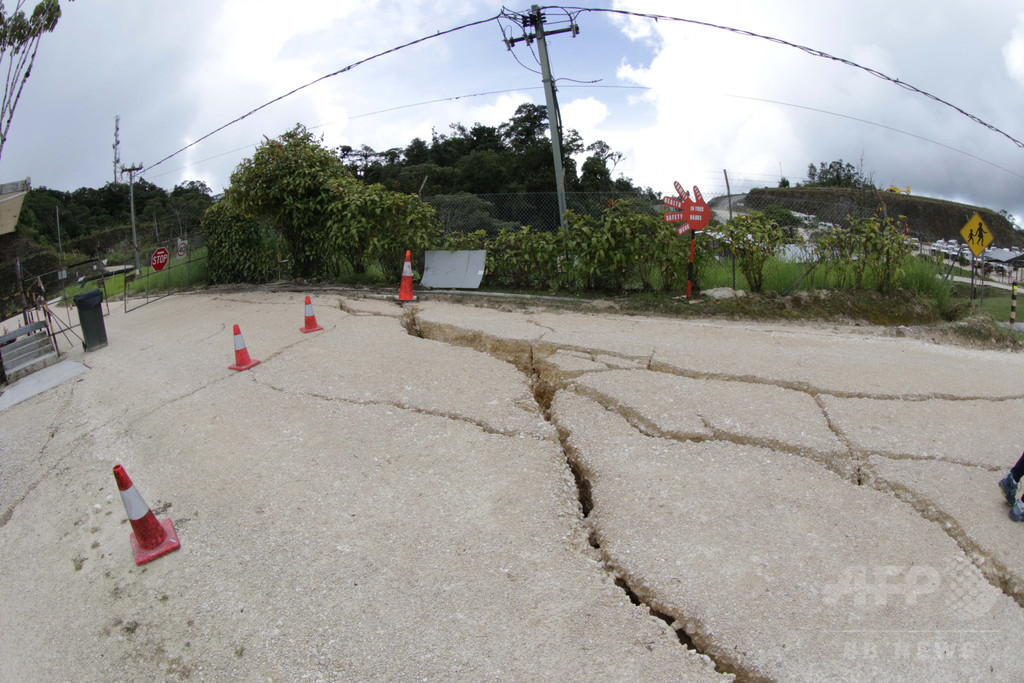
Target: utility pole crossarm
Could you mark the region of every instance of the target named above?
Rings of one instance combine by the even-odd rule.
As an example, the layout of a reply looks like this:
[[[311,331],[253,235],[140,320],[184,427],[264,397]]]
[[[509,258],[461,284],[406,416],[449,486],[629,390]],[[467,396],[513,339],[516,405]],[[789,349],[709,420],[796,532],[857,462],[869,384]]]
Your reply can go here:
[[[544,18],[539,6],[533,5],[529,14],[520,17],[523,28],[533,27],[535,34],[525,34],[521,37],[509,39],[505,41],[509,51],[517,42],[524,41],[528,44],[537,39],[539,58],[542,71],[542,79],[544,86],[551,142],[559,210],[559,220],[562,227],[566,227],[566,215],[567,209],[564,173],[561,146],[561,124],[556,95],[556,90],[550,68],[546,42],[546,36],[570,32],[574,37],[580,32],[576,23],[571,23],[569,27],[548,32],[544,27]]]

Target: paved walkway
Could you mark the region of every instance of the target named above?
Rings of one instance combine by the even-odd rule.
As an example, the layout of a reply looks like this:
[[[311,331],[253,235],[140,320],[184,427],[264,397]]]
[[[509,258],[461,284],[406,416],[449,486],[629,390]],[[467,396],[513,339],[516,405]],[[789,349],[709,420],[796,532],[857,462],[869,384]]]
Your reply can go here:
[[[730,680],[730,674],[773,680],[1021,680],[1024,668],[1017,654],[1024,625],[1024,526],[1010,522],[995,481],[1019,456],[1024,358],[1016,354],[945,347],[869,331],[755,325],[463,306],[430,299],[413,306],[325,293],[312,297],[321,332],[304,335],[301,294],[211,292],[176,296],[106,319],[109,347],[70,356],[90,370],[0,413],[0,678],[9,679],[561,679]],[[128,523],[110,469],[121,462],[158,516],[173,518],[183,547],[141,568],[131,560]],[[260,365],[241,373],[230,370],[234,323]]]

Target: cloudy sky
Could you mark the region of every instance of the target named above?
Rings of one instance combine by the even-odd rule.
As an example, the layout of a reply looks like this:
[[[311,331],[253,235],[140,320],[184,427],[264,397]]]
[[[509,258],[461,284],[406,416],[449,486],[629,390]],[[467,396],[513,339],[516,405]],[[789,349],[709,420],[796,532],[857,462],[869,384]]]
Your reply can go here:
[[[499,125],[523,102],[545,103],[536,59],[526,44],[507,51],[501,33],[517,29],[510,21],[492,21],[393,52],[314,85],[239,122],[166,161],[161,160],[235,118],[299,86],[385,50],[467,23],[496,16],[502,6],[488,1],[388,0],[177,0],[173,3],[118,0],[61,0],[65,12],[55,32],[45,37],[0,160],[0,181],[32,177],[33,185],[69,190],[113,181],[114,118],[119,115],[121,163],[145,165],[145,178],[168,189],[185,180],[201,179],[218,192],[228,185],[231,171],[265,136],[274,137],[301,121],[332,146],[404,147],[412,138],[447,132],[450,123]],[[587,143],[600,139],[626,156],[614,171],[667,194],[675,181],[700,187],[707,197],[725,193],[724,168],[735,191],[805,178],[808,164],[841,158],[857,165],[880,186],[910,186],[913,193],[969,202],[1024,217],[1024,148],[951,108],[858,69],[774,42],[690,23],[582,11],[576,18],[581,34],[551,36],[549,50],[565,127],[576,128]],[[609,0],[591,6],[665,15],[741,29],[816,49],[889,75],[959,107],[1017,140],[1024,140],[1024,6],[1017,0],[910,0],[890,1],[722,0],[712,3],[654,0]],[[565,11],[548,9],[548,22],[565,21]]]

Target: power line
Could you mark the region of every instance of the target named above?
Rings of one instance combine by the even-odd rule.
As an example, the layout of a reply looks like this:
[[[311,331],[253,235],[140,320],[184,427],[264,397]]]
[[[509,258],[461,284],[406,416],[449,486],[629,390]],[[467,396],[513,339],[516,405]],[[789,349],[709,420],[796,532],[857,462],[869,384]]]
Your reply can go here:
[[[208,133],[187,145],[147,167],[151,169],[174,157],[224,129],[241,121],[261,110],[296,93],[320,82],[351,70],[356,67],[378,58],[420,43],[465,29],[498,20],[499,15],[468,23],[414,40],[355,62],[343,68],[313,80],[265,103]]]
[[[524,87],[465,94],[428,100],[387,108],[350,116],[347,120],[353,120],[389,112],[433,104],[477,97],[514,93],[530,90],[543,90],[543,86],[528,86]],[[159,173],[149,177],[157,178],[246,149],[256,146],[259,142],[254,142],[192,163]],[[648,86],[628,85],[567,85],[563,88],[587,88],[649,90]],[[309,130],[315,130],[331,124],[329,123],[324,123],[309,127]]]
[[[1017,177],[1024,178],[1024,175],[968,152],[936,140],[891,126],[873,121],[841,113],[805,105],[757,97],[732,94],[719,94],[718,96],[759,102],[800,109],[822,114],[843,118],[915,138],[928,143],[936,145],[974,159]],[[396,111],[439,103],[471,98],[530,91],[543,90],[542,86],[526,86],[522,87],[465,94],[421,101],[367,112],[350,116],[348,121]],[[258,145],[258,141],[151,176],[157,178]],[[583,85],[563,85],[563,89],[607,89],[652,90],[650,86],[632,85],[585,84]],[[330,125],[328,122],[309,127],[312,131]],[[718,175],[718,170],[708,172],[714,175]],[[767,176],[774,177],[774,174],[763,174]]]
[[[1024,148],[1024,143],[976,116],[930,93],[873,69],[843,58],[836,57],[825,52],[770,36],[759,34],[749,31],[686,18],[605,8],[547,6],[542,8],[564,12],[571,26],[582,12],[600,12],[648,19],[674,21],[707,27],[765,40],[800,50],[814,56],[838,62],[858,69],[951,108],[975,122],[1007,138],[1019,147]],[[508,40],[501,19],[510,20],[509,12],[504,9],[498,15],[468,23],[414,40],[363,59],[311,81],[265,103],[206,134],[148,167],[151,170],[230,126],[243,120],[269,106],[322,81],[344,73],[370,61],[420,43],[465,29],[496,21],[501,29],[504,39]],[[806,106],[751,97],[731,96],[809,110],[850,119],[915,137],[965,155],[1017,176],[1024,177],[1010,170],[969,153],[919,135],[855,117]],[[357,118],[390,111],[457,99],[504,93],[537,88],[521,88],[436,99],[362,114],[350,118]],[[648,89],[643,86],[599,86],[591,84],[585,87]],[[246,146],[198,162],[207,161],[252,146]],[[174,171],[169,171],[152,177],[158,177]],[[528,70],[533,70],[519,63]]]
[[[1023,179],[1024,175],[1004,167],[965,151],[935,140],[913,133],[883,124],[840,113],[802,105],[748,96],[729,95],[722,96],[762,102],[797,108],[847,119],[874,126],[919,139],[926,142],[937,145],[977,160]]]
[[[910,84],[871,68],[843,58],[812,48],[781,39],[744,30],[697,20],[671,16],[604,8],[549,6],[540,9],[575,10],[579,12],[598,12],[650,19],[680,22],[712,28],[750,37],[759,38],[771,42],[800,50],[813,56],[834,61],[866,72],[874,76],[951,108],[971,120],[1007,138],[1020,148],[1024,148],[1024,143],[967,111],[939,97]]]

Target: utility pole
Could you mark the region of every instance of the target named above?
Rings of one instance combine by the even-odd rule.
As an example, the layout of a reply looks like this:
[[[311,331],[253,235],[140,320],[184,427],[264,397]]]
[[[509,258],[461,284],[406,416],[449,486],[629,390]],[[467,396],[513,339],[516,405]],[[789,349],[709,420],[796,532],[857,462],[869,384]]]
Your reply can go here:
[[[538,5],[533,5],[529,14],[520,16],[522,28],[533,27],[535,32],[531,35],[527,34],[520,38],[506,39],[506,46],[510,51],[517,41],[525,41],[529,45],[535,38],[538,42],[539,60],[541,65],[552,144],[552,149],[559,209],[559,217],[562,228],[566,227],[566,215],[567,210],[564,174],[561,149],[561,123],[556,96],[556,90],[551,74],[545,36],[569,32],[574,38],[579,32],[579,26],[572,22],[568,28],[546,32],[544,28],[544,17]]]
[[[63,282],[66,278],[66,274],[64,268],[64,257],[62,247],[62,243],[60,231],[60,224],[59,217],[60,213],[59,209],[60,205],[55,205],[55,209],[56,227],[58,240],[59,256],[59,261],[60,265],[59,276],[63,287]]]
[[[129,174],[130,195],[130,214],[133,242],[135,261],[135,268],[137,272],[141,272],[136,227],[134,197],[134,187],[135,177],[137,173],[141,172],[143,168],[141,164],[137,164],[130,167],[122,167],[121,172],[123,176],[124,172]]]

